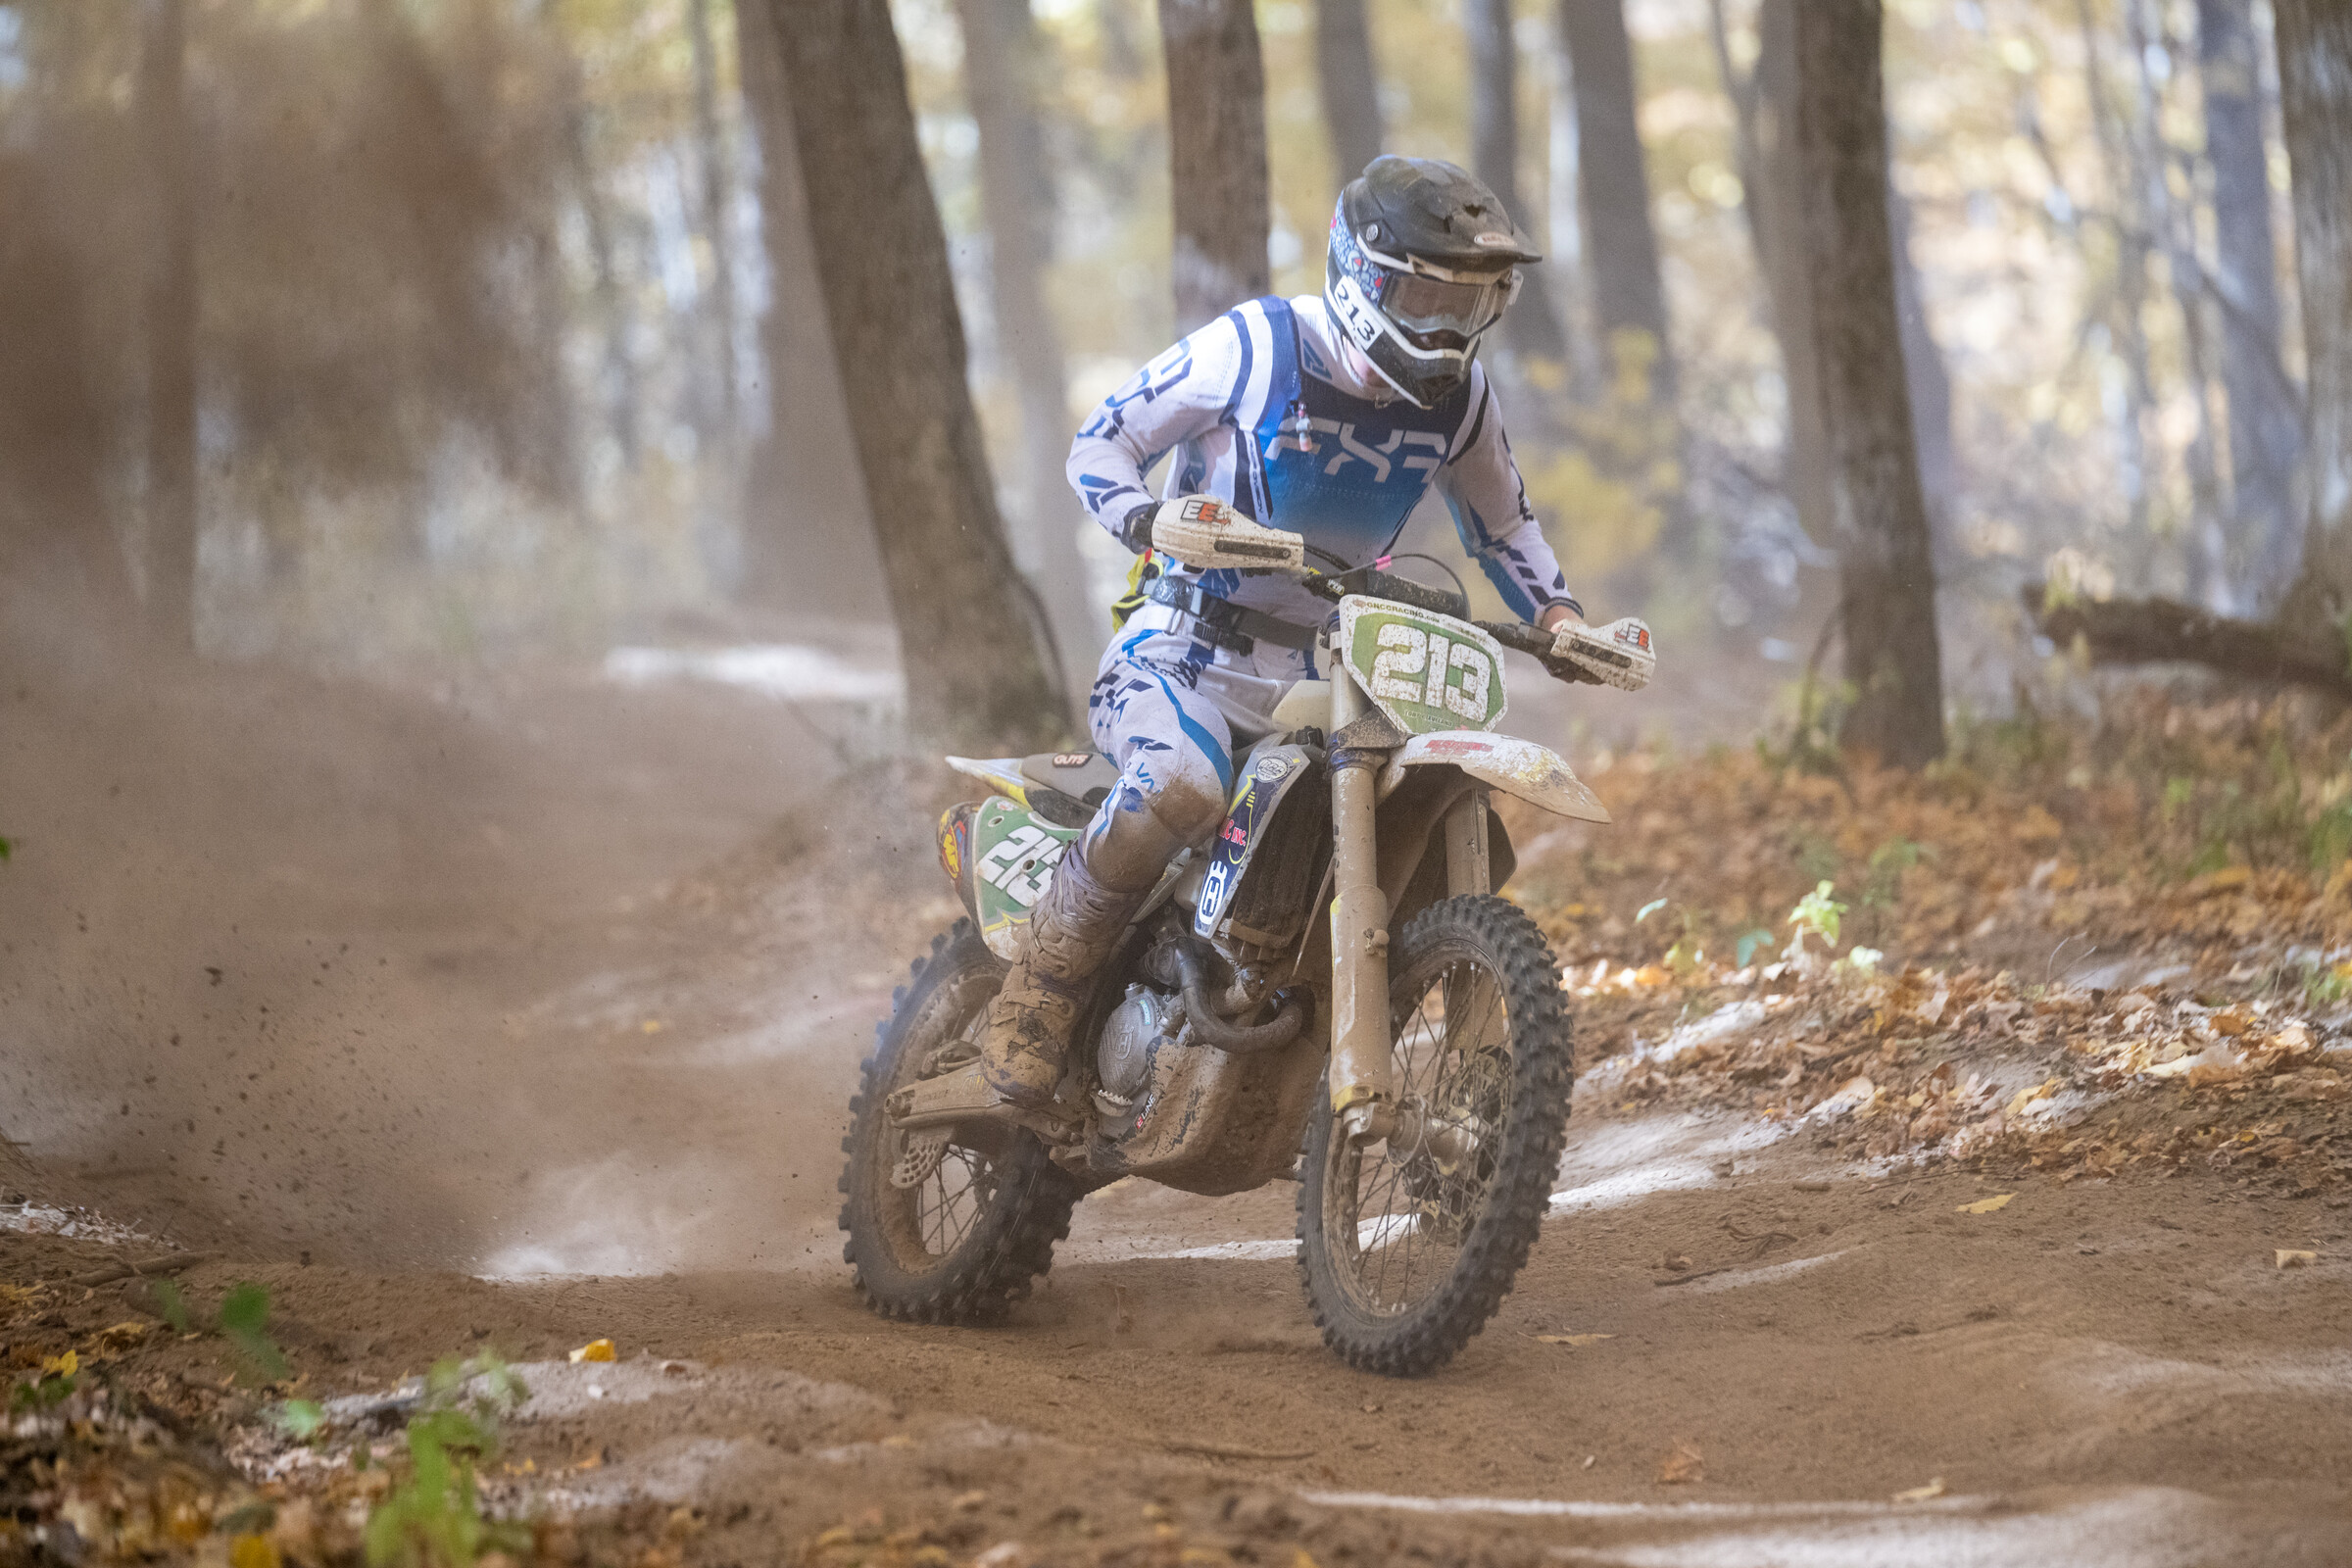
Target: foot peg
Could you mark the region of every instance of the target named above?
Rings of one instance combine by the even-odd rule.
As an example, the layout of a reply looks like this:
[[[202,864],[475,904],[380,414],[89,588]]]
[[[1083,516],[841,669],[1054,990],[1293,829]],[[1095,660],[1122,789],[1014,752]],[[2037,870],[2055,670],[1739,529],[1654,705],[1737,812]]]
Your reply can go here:
[[[988,1120],[1027,1128],[1049,1144],[1072,1143],[1079,1135],[1079,1122],[1013,1105],[985,1081],[983,1063],[975,1060],[939,1076],[923,1080],[892,1093],[885,1107],[893,1126],[903,1131],[947,1127],[971,1120]]]

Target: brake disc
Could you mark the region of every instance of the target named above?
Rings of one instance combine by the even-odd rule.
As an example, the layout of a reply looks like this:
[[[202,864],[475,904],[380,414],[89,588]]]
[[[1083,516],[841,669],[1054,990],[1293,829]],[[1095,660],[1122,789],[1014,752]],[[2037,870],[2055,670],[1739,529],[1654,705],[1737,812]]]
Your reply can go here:
[[[915,1188],[928,1180],[940,1167],[950,1141],[951,1128],[937,1128],[906,1133],[900,1154],[891,1171],[890,1184],[895,1188],[904,1190]]]

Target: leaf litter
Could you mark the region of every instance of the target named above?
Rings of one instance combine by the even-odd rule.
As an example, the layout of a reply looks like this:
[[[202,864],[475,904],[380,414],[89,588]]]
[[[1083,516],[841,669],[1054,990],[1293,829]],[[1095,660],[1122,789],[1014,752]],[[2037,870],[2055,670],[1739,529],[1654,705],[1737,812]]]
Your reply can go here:
[[[2323,719],[2295,702],[2180,704],[2145,692],[2118,700],[2094,726],[2033,718],[1962,729],[1951,760],[1915,774],[1854,766],[1836,777],[1805,775],[1761,753],[1604,758],[1587,776],[1621,819],[1602,829],[1511,816],[1523,865],[1511,887],[1560,952],[1588,1060],[1578,1090],[1605,1111],[1712,1105],[1799,1129],[1838,1156],[2080,1179],[2206,1170],[2289,1196],[2339,1195],[2352,1177],[2352,1150],[2334,1120],[2352,1081],[2352,716]]]

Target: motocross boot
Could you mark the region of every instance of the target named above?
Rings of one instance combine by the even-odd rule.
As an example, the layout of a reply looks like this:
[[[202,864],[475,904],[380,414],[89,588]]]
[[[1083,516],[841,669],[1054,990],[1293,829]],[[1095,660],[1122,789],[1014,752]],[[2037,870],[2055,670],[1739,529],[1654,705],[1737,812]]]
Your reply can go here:
[[[1034,908],[1020,954],[990,1007],[981,1048],[983,1080],[1010,1106],[1063,1118],[1075,1114],[1058,1106],[1054,1097],[1092,976],[1109,956],[1152,884],[1132,890],[1105,888],[1089,873],[1079,852],[1064,855],[1049,888]]]

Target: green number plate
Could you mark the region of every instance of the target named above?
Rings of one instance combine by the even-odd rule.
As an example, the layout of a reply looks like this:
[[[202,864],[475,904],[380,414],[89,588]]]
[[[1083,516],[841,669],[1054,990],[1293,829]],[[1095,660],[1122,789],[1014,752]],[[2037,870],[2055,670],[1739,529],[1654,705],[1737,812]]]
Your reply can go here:
[[[1036,902],[1044,893],[1064,851],[1081,836],[1083,829],[1058,827],[1036,817],[1007,798],[990,798],[976,814],[972,833],[973,882],[983,938],[1001,956],[1013,956],[1019,926],[1025,924]]]
[[[1348,667],[1382,712],[1410,734],[1458,729],[1490,729],[1499,722],[1505,708],[1500,644],[1466,622],[1374,598],[1353,595],[1341,602],[1342,635]]]

